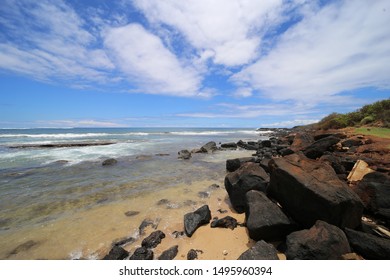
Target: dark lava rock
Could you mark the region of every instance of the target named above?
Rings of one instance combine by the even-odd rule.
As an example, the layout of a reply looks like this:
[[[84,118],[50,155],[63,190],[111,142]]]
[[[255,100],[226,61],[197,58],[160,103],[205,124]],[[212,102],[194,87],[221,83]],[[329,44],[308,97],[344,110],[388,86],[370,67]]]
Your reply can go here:
[[[286,156],[294,153],[294,151],[292,149],[288,148],[283,148],[285,149],[281,149],[279,152],[282,156]]]
[[[202,253],[204,252],[200,250],[190,249],[187,254],[187,260],[194,260],[198,258],[198,253]]]
[[[264,240],[275,241],[284,239],[295,227],[289,219],[275,203],[274,203],[262,192],[252,190],[247,192],[246,197],[247,201],[246,220],[246,224],[250,238],[254,240]]]
[[[337,227],[322,221],[317,221],[313,227],[308,230],[303,230],[294,232],[287,236],[286,244],[287,246],[286,255],[287,259],[298,260],[333,260],[342,259],[342,255],[346,254],[351,252],[347,238],[343,231]]]
[[[119,246],[113,246],[109,253],[102,259],[105,260],[122,260],[128,257],[129,256],[129,252],[128,252],[121,247]]]
[[[218,149],[217,148],[216,143],[214,141],[210,141],[212,142],[209,142],[201,147],[201,151],[205,153],[209,153],[213,152]]]
[[[243,163],[248,162],[255,162],[256,158],[254,157],[243,157],[245,158],[228,159],[226,162],[226,170],[230,172],[233,172],[240,168]]]
[[[371,234],[360,232],[346,228],[345,232],[348,238],[350,244],[354,251],[361,255],[364,259],[381,260],[390,260],[390,240],[388,239],[377,237]]]
[[[269,180],[269,175],[258,164],[249,162],[244,164],[237,170],[229,174],[225,177],[225,187],[228,193],[231,202],[234,209],[239,213],[243,213],[246,208],[246,201],[245,194],[250,190],[256,190],[265,192],[267,188]]]
[[[185,214],[184,219],[184,226],[185,232],[188,237],[191,237],[196,230],[198,228],[202,225],[207,224],[210,222],[211,218],[211,213],[209,208],[208,205],[205,205],[193,212]]]
[[[243,142],[245,141],[240,140],[237,142],[237,146],[247,150],[257,150],[259,148],[259,144],[257,143],[250,144],[248,143]]]
[[[363,209],[363,205],[360,199],[347,185],[347,184],[339,179],[331,166],[314,160],[307,159],[301,152],[281,158],[274,159],[270,161],[270,167],[272,170],[270,184],[267,191],[269,196],[275,198],[295,221],[307,227],[311,226],[318,220],[322,220],[342,228],[346,227],[355,228],[360,225]]]
[[[320,133],[322,134],[318,134],[314,135],[314,140],[316,141],[332,136],[332,137],[336,137],[342,139],[344,139],[348,136],[344,133]]]
[[[324,138],[317,141],[312,144],[305,149],[304,148],[304,153],[308,158],[315,159],[320,157],[327,151],[329,151],[332,146],[336,144],[340,141],[340,138],[334,137],[335,136],[331,136]]]
[[[347,147],[351,148],[350,147],[363,145],[365,143],[361,140],[363,139],[360,139],[355,136],[356,137],[352,137],[348,139],[343,140],[341,143],[341,144],[343,147]]]
[[[154,232],[153,232],[147,237],[142,241],[142,247],[149,248],[154,248],[159,244],[161,243],[162,239],[166,238],[165,237],[165,235],[162,231],[158,230]]]
[[[140,212],[138,211],[128,211],[124,213],[126,215],[124,216],[130,217],[138,215]]]
[[[129,259],[132,260],[153,260],[154,255],[153,251],[149,249],[144,247],[139,247],[141,248],[137,248],[133,254]]]
[[[254,246],[243,253],[239,256],[238,260],[279,260],[278,256],[277,255],[277,251],[273,245],[271,244],[266,243],[266,242],[262,240],[257,242]]]
[[[383,207],[383,209],[390,208],[390,176],[383,173],[377,172],[366,174],[363,178],[353,189],[359,196],[362,200],[366,208],[374,213]]]
[[[237,144],[233,142],[229,142],[231,143],[225,143],[221,144],[221,148],[230,149],[235,149],[237,148]]]
[[[269,140],[263,140],[262,142],[261,140],[261,145],[262,147],[266,147],[270,148],[272,146],[272,142]]]
[[[236,219],[230,216],[226,216],[226,217],[219,219],[214,220],[211,224],[211,227],[214,228],[218,227],[221,228],[229,228],[233,230],[233,229],[237,227],[238,223]]]
[[[124,237],[126,238],[121,238],[113,241],[113,246],[121,246],[126,244],[133,243],[137,240],[136,239],[132,237]]]
[[[107,159],[102,162],[102,166],[112,166],[116,164],[117,164],[117,160],[113,158],[109,158],[111,159]]]
[[[295,152],[297,152],[305,149],[313,143],[315,142],[314,138],[313,138],[312,134],[308,133],[297,133],[294,138],[293,143],[292,143],[290,148]]]
[[[346,172],[346,170],[344,166],[343,166],[340,158],[335,156],[331,154],[323,154],[325,155],[321,156],[320,160],[329,164],[330,164],[336,173],[337,174],[345,174]]]
[[[190,159],[191,157],[191,153],[187,150],[182,150],[178,152],[178,158],[181,159]]]
[[[178,252],[178,245],[176,245],[172,247],[163,252],[159,257],[158,260],[172,260],[177,256]]]

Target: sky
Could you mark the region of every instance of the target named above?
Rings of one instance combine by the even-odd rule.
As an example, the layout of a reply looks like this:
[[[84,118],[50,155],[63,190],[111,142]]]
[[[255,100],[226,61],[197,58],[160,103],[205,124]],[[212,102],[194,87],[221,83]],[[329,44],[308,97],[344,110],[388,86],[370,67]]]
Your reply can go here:
[[[316,122],[332,112],[343,113],[353,111],[364,105],[390,97],[390,0],[322,1],[286,0],[121,0],[117,1],[105,0],[2,0],[0,12],[0,128],[67,127],[289,127]]]

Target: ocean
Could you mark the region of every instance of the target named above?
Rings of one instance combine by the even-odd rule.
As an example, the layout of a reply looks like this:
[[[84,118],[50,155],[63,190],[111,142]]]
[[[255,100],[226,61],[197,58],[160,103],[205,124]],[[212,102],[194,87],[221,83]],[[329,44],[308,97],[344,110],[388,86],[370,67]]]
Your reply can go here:
[[[217,182],[223,188],[226,159],[251,155],[251,151],[239,150],[217,151],[211,154],[194,154],[190,160],[179,160],[176,153],[181,150],[198,148],[210,141],[220,143],[266,139],[262,130],[262,135],[256,129],[228,128],[73,128],[55,129],[44,128],[40,129],[0,129],[0,259],[100,259],[111,245],[112,240],[125,236],[136,236],[139,224],[146,218],[156,218],[167,225],[176,219],[181,219],[183,213],[203,203],[207,203],[207,197],[212,191],[209,186]],[[102,166],[102,162],[109,158],[115,158],[118,163],[112,166]],[[109,145],[90,145],[99,143],[112,143]],[[220,189],[218,195],[224,196],[225,192]],[[86,143],[91,146],[71,146]],[[136,215],[125,215],[131,211]],[[208,195],[198,195],[203,192]]]

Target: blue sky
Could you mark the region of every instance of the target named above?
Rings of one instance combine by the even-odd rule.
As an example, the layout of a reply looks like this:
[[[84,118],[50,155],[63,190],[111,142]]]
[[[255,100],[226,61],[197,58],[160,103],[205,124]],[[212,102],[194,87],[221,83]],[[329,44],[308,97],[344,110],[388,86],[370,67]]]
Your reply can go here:
[[[177,0],[63,1],[2,0],[0,15],[0,127],[14,128],[37,127],[133,127],[156,126],[229,127],[288,127],[317,121],[331,112],[349,112],[369,103],[390,97],[390,2],[385,0],[327,1],[198,0],[184,1]]]

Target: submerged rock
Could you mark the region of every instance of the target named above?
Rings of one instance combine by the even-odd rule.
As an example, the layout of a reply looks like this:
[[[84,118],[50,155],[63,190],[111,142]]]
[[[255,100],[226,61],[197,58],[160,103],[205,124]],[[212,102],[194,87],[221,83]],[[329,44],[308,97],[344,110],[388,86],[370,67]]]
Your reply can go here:
[[[322,221],[317,221],[315,225],[308,230],[303,230],[294,232],[287,236],[286,245],[287,246],[286,255],[287,259],[298,260],[333,260],[342,259],[342,255],[346,254],[351,252],[347,238],[342,230],[337,227]]]
[[[124,213],[126,215],[124,216],[130,217],[138,215],[140,212],[138,211],[128,211]]]
[[[273,245],[266,242],[262,240],[257,242],[254,246],[243,253],[239,256],[238,260],[279,260],[277,253],[277,251]]]
[[[216,143],[213,141],[211,141],[201,147],[201,151],[205,153],[209,153],[213,152],[218,149],[217,148]]]
[[[11,251],[8,255],[9,256],[17,254],[21,252],[27,251],[36,246],[40,243],[38,242],[33,240],[29,240],[19,245]]]
[[[188,237],[191,237],[196,230],[198,228],[202,225],[207,224],[210,222],[211,218],[211,213],[209,208],[208,205],[205,205],[193,212],[189,213],[187,213],[184,217],[184,226],[185,232]]]
[[[182,150],[178,152],[178,158],[181,159],[190,159],[191,157],[191,153],[187,150]]]
[[[102,166],[112,166],[116,164],[117,164],[117,160],[113,158],[109,158],[111,159],[107,159],[102,162]]]

